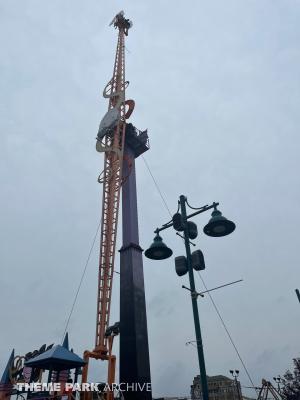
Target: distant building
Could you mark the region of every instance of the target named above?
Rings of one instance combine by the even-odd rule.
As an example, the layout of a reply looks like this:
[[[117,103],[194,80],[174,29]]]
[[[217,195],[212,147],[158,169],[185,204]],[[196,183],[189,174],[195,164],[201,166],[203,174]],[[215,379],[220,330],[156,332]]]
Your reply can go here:
[[[160,397],[159,398],[155,398],[152,400],[188,400],[187,397]]]
[[[160,397],[159,398],[155,398],[152,400],[188,400],[187,397]]]
[[[208,385],[209,396],[210,400],[242,400],[242,395],[240,383],[241,382],[237,381],[237,386],[235,380],[234,380],[222,375],[217,375],[215,376],[207,377]],[[191,388],[191,400],[202,400],[202,387],[201,382],[200,375],[197,375],[194,379]]]

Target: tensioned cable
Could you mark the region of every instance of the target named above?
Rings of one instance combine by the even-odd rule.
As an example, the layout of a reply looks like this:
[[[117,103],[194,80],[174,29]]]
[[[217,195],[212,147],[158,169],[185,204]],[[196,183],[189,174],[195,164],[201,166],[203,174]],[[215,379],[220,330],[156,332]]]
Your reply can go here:
[[[147,162],[143,155],[142,156],[143,160],[153,181],[155,186],[156,187],[161,198],[171,218],[172,218],[172,216],[171,212],[161,191],[155,179]]]
[[[212,296],[209,291],[206,293],[208,294],[214,308],[226,332],[231,343],[234,348],[237,355],[240,361],[253,388],[255,388],[255,386],[248,371],[242,358],[239,352],[227,327],[215,302],[212,297]],[[203,278],[200,273],[200,271],[197,271],[200,278],[206,291],[208,290],[207,287]]]
[[[217,306],[212,297],[210,293],[208,292],[209,297],[218,316],[226,332],[235,351],[242,365],[249,380],[250,381],[253,388],[256,388],[249,373],[245,364],[241,356],[225,323]],[[164,197],[153,175],[149,166],[144,157],[143,155],[142,157],[143,159],[147,168],[152,179],[167,210],[171,217],[172,217],[170,210]],[[206,290],[208,290],[203,278],[202,277],[199,271],[197,271],[199,275]],[[255,389],[256,391],[257,393],[257,389]]]
[[[70,320],[74,310],[75,306],[84,277],[90,260],[91,256],[98,234],[101,224],[101,217],[95,233],[86,261],[85,265],[83,269],[77,290],[69,313],[63,335],[62,336],[62,342],[63,342],[65,335],[67,331]]]

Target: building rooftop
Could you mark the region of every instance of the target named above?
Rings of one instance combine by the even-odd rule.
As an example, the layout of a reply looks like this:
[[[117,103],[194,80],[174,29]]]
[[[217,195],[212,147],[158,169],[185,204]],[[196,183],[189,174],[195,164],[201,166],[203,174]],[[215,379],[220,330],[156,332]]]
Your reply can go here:
[[[214,381],[222,381],[226,380],[227,381],[232,381],[232,379],[226,376],[222,375],[217,375],[213,376],[207,376],[207,380],[211,382]],[[200,380],[200,375],[198,375],[193,379],[197,380]]]

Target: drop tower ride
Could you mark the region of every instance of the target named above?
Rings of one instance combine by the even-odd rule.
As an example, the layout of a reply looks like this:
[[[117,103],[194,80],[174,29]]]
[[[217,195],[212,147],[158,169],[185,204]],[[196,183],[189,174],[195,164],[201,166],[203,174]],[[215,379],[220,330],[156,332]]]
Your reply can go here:
[[[109,100],[108,110],[101,121],[98,132],[96,146],[97,151],[104,154],[104,168],[98,179],[103,186],[102,211],[98,281],[96,331],[95,346],[92,351],[85,351],[84,358],[87,363],[83,370],[82,382],[87,382],[88,376],[88,362],[90,358],[108,361],[108,383],[115,383],[115,370],[116,358],[112,353],[113,340],[116,335],[120,334],[120,372],[119,381],[128,385],[137,384],[144,389],[140,391],[128,391],[123,393],[125,400],[152,400],[151,391],[146,391],[146,384],[151,384],[146,311],[143,270],[142,249],[139,244],[135,159],[150,148],[147,131],[140,131],[127,121],[134,109],[135,104],[133,100],[126,100],[125,91],[128,86],[129,82],[125,80],[125,38],[132,25],[131,21],[124,17],[124,12],[119,12],[111,23],[118,31],[118,39],[112,79],[108,83],[104,89],[103,97]],[[120,251],[120,324],[109,325],[118,220],[120,196],[122,188],[122,229],[123,239]],[[107,400],[113,399],[113,393],[108,393]]]

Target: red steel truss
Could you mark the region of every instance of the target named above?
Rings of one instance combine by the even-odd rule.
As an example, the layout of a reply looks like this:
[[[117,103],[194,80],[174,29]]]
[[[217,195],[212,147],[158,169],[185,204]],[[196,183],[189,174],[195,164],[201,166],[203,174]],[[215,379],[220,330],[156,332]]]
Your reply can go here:
[[[104,167],[103,171],[100,175],[98,181],[103,184],[102,214],[98,282],[96,329],[95,347],[93,351],[85,351],[84,356],[87,363],[83,370],[82,378],[82,382],[87,382],[88,366],[88,362],[89,358],[108,360],[108,383],[114,382],[116,358],[112,353],[113,336],[106,336],[106,332],[109,325],[110,310],[112,289],[117,231],[118,216],[119,212],[120,192],[122,181],[122,169],[126,122],[133,110],[135,103],[131,100],[125,100],[125,90],[129,83],[125,81],[125,38],[131,25],[130,21],[124,18],[122,11],[114,19],[112,23],[118,30],[118,39],[113,74],[112,78],[106,86],[103,92],[103,96],[109,99],[108,113],[111,110],[118,110],[118,117],[116,125],[103,137],[98,138],[96,146],[97,151],[104,152]],[[107,398],[113,398],[111,393]]]

